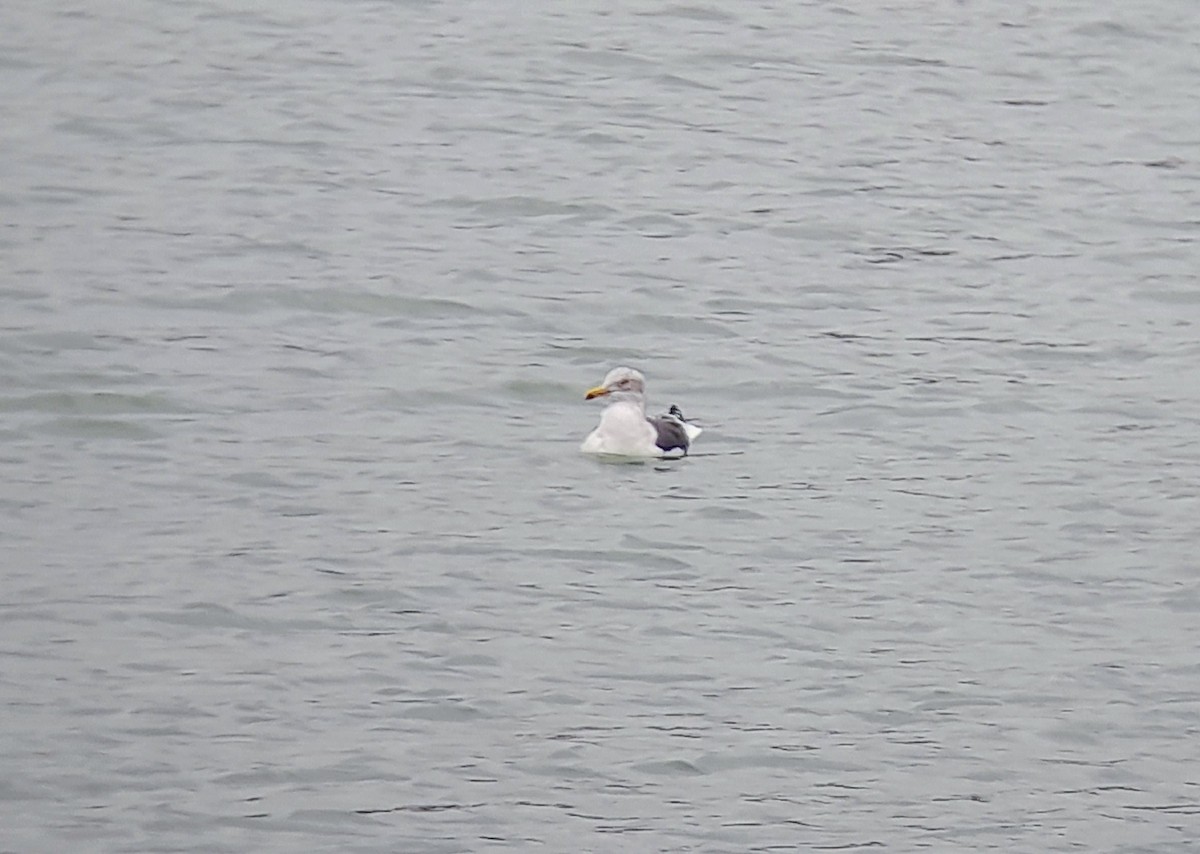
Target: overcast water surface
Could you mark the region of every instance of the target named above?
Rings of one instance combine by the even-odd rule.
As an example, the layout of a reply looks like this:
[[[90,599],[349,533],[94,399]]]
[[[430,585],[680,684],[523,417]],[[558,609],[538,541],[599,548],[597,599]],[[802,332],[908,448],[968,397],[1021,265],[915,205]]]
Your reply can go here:
[[[1200,19],[1195,2],[586,3],[155,1],[60,4],[15,0],[0,26],[0,844],[3,852],[721,852],[845,850],[1169,852],[1200,846],[1200,177]],[[645,371],[652,410],[677,404],[706,431],[685,461],[613,466],[577,452],[600,411],[582,395],[618,363]]]

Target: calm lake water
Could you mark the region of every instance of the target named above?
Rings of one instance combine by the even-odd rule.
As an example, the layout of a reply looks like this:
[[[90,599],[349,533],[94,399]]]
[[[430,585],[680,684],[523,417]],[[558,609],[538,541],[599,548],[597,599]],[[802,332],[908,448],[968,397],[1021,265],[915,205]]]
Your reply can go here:
[[[510,4],[300,0],[55,4],[16,0],[0,28],[0,578],[0,852],[717,852],[855,850],[1166,852],[1200,847],[1200,121],[1200,18],[1194,0],[1025,4],[1003,2]],[[689,460],[613,466],[577,453],[600,413],[582,394],[618,363],[644,370],[654,411],[676,403],[706,428]]]

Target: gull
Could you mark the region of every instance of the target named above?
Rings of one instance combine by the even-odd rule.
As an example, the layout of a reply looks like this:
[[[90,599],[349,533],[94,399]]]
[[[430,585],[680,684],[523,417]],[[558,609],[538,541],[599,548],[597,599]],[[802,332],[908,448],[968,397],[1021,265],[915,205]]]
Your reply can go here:
[[[663,457],[674,451],[681,451],[683,456],[687,455],[691,442],[703,431],[699,427],[687,421],[678,406],[672,406],[667,414],[648,418],[645,409],[645,378],[641,372],[628,367],[617,367],[609,372],[600,386],[590,389],[584,399],[607,398],[607,403],[598,425],[580,446],[583,453],[631,457]]]

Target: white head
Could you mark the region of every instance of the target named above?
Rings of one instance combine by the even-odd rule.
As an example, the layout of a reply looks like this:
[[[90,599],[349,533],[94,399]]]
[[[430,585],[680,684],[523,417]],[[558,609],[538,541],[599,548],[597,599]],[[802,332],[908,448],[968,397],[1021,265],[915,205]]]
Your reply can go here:
[[[638,371],[628,367],[616,367],[609,372],[601,385],[591,389],[586,394],[586,399],[592,399],[597,397],[606,396],[613,402],[624,400],[642,401],[645,389],[645,377]]]

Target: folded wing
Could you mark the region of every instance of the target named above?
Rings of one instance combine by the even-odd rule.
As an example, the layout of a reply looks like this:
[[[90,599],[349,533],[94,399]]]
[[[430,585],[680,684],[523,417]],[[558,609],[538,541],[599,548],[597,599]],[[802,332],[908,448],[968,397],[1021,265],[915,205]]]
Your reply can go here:
[[[692,435],[688,429],[689,425],[675,417],[667,415],[647,419],[657,432],[656,446],[664,453],[678,449],[687,455]],[[693,428],[697,435],[700,428]]]

